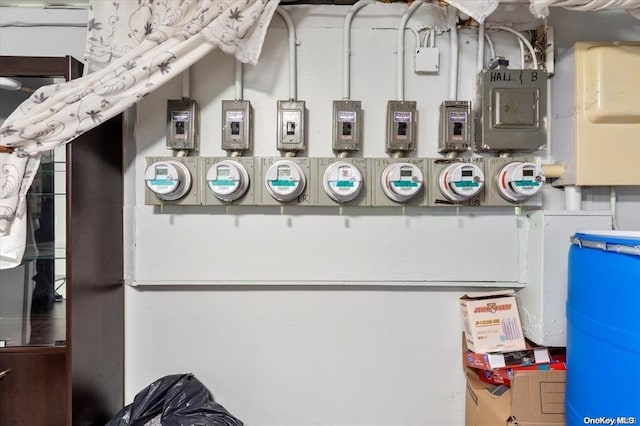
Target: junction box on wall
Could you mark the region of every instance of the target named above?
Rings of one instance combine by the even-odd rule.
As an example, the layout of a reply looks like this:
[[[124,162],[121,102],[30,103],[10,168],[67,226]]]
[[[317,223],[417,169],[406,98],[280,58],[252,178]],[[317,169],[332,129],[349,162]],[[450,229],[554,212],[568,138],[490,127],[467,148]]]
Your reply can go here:
[[[484,69],[477,75],[476,88],[476,99],[474,103],[475,129],[475,150],[504,152],[540,150],[546,148],[547,130],[547,74],[544,70],[526,69],[510,69],[503,66],[493,69]]]

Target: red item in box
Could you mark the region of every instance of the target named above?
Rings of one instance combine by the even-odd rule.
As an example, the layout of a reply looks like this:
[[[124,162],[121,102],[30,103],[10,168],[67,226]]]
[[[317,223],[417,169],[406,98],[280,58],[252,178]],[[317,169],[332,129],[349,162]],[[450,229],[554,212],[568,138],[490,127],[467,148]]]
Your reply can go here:
[[[473,352],[467,349],[463,354],[465,365],[474,368],[486,370],[491,370],[499,368],[506,368],[518,366],[525,366],[535,364],[546,364],[551,362],[551,357],[547,348],[544,347],[540,348],[534,348],[525,350],[496,353],[486,353],[482,354]]]
[[[542,364],[523,366],[518,366],[510,368],[502,368],[490,370],[477,370],[479,379],[489,384],[510,386],[513,376],[515,371],[566,371],[566,363],[563,361],[555,360],[554,362],[547,364]]]

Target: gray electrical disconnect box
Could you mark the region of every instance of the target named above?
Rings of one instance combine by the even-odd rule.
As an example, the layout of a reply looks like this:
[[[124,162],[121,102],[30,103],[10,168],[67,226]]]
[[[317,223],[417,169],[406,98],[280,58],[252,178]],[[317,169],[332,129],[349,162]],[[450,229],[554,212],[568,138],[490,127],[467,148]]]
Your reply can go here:
[[[246,151],[251,150],[252,140],[252,131],[251,108],[250,102],[245,100],[224,100],[222,103],[222,149],[229,151]]]
[[[411,151],[415,149],[416,133],[416,124],[417,120],[416,113],[416,101],[389,101],[387,107],[387,133],[386,148],[387,152],[407,151]]]
[[[439,153],[458,152],[464,152],[472,149],[472,140],[473,136],[472,123],[473,123],[471,107],[471,102],[467,101],[444,101],[440,107],[440,116],[439,149]]]
[[[199,126],[198,107],[196,102],[188,98],[183,98],[179,100],[168,100],[167,109],[167,117],[166,148],[176,150],[198,150],[198,131]]]
[[[351,151],[359,151],[361,148],[362,111],[360,101],[348,101],[333,101],[333,149],[336,152]]]
[[[277,102],[278,123],[277,134],[277,149],[283,151],[302,151],[306,149],[305,140],[305,102],[292,100],[284,101],[281,100]]]
[[[546,148],[547,121],[547,73],[541,70],[527,69],[509,69],[501,67],[499,68],[482,70],[477,77],[475,109],[475,149],[479,151],[535,151]]]

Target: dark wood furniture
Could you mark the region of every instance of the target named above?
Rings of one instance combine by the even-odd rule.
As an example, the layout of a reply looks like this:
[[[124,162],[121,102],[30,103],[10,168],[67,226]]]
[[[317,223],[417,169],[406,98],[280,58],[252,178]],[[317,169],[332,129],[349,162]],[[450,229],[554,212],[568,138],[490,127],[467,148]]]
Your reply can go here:
[[[122,217],[123,195],[123,120],[121,114],[81,136],[67,146],[66,259],[67,296],[66,303],[66,341],[47,346],[24,346],[0,348],[0,372],[8,371],[0,381],[0,425],[102,425],[123,406],[124,370],[124,311]],[[82,64],[70,57],[30,57],[0,56],[0,77],[63,77],[68,80],[81,76]]]

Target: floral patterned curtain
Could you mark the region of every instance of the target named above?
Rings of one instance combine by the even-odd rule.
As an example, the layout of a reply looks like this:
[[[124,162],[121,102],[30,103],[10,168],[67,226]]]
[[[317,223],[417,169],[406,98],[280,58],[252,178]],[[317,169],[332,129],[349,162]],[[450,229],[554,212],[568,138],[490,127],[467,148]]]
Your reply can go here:
[[[268,25],[279,2],[271,0],[91,0],[85,54],[86,74],[83,78],[41,88],[15,110],[0,127],[0,270],[20,265],[25,246],[26,222],[27,217],[25,198],[39,164],[39,153],[65,144],[138,102],[147,94],[170,80],[216,48],[234,56],[242,62],[256,64]]]

